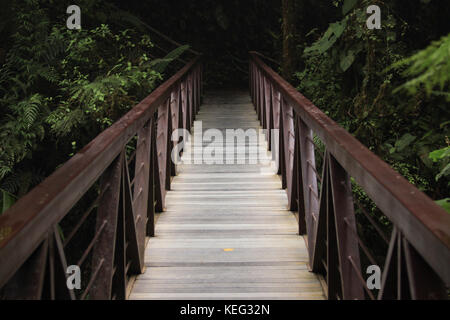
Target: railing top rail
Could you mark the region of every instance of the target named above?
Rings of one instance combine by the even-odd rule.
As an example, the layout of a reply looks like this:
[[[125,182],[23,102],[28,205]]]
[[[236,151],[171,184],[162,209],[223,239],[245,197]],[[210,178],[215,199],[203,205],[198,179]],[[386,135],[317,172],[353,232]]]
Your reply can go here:
[[[177,86],[199,62],[200,56],[190,62],[169,79],[157,88],[148,96],[134,107],[120,119],[107,129],[101,133],[62,166],[0,216],[0,288],[13,273],[36,248],[45,237],[49,227],[59,222],[100,176],[118,155],[126,144],[151,117],[160,105],[169,98],[172,92]]]
[[[300,93],[291,85],[262,61],[257,52],[250,52],[251,60],[294,109],[301,118],[326,145],[327,149],[364,190],[389,219],[394,223],[408,240],[447,284],[450,284],[450,269],[448,265],[450,258],[450,215],[446,212],[431,199],[409,182],[344,129],[326,115],[309,100]]]
[[[279,66],[281,65],[278,61],[259,52],[251,52],[251,54],[254,54],[260,57],[276,64]]]

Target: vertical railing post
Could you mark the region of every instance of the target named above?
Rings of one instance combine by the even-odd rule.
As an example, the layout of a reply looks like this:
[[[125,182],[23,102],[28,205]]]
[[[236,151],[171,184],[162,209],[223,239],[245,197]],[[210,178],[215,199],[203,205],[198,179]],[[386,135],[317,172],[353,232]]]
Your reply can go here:
[[[286,177],[286,185],[288,197],[288,204],[289,210],[295,211],[297,207],[296,202],[296,183],[294,183],[295,178],[294,163],[295,139],[294,116],[294,112],[292,107],[287,101],[282,98],[281,109],[281,113],[282,123],[283,133],[282,131],[284,146],[283,145],[284,155],[284,165]]]
[[[187,94],[187,88],[186,83],[185,81],[181,81],[181,107],[183,118],[183,128],[189,131],[190,131],[191,127],[190,123],[190,119],[188,103]]]
[[[268,148],[270,152],[271,149],[271,141],[272,117],[273,119],[272,112],[273,105],[272,96],[272,86],[269,80],[270,79],[266,79],[265,84],[265,120],[264,127],[267,131],[266,132],[266,139],[268,143]]]
[[[203,86],[202,77],[202,71],[203,73],[202,65],[200,65],[197,67],[198,71],[198,77],[197,75],[198,81],[198,105],[199,107],[202,103],[202,84]]]
[[[175,130],[183,127],[182,122],[182,118],[179,101],[179,85],[176,90],[175,88],[171,93],[170,104],[170,109],[172,128],[172,132]],[[174,177],[177,173],[176,170],[176,166],[174,162],[172,160],[171,163],[172,174]],[[171,137],[168,139],[172,142],[170,144],[172,149],[178,144],[179,140],[174,141],[173,142]]]
[[[42,298],[43,294],[49,294],[43,292],[44,286],[44,280],[45,274],[48,269],[48,239],[45,239],[38,247],[32,255],[21,267],[16,273],[0,291],[1,293],[2,299],[15,300],[38,300]]]
[[[254,97],[255,103],[254,101],[255,106],[255,110],[257,114],[258,119],[259,121],[259,85],[258,87],[259,79],[259,72],[258,67],[257,69],[255,65],[254,70]]]
[[[258,87],[259,87],[259,97],[258,114],[258,118],[262,126],[263,126],[264,122],[264,81],[264,76],[261,71],[260,71]]]
[[[300,152],[299,167],[302,171],[301,175],[303,180],[302,184],[306,225],[308,239],[308,243],[313,243],[314,230],[316,221],[319,213],[319,204],[317,182],[317,178],[315,170],[315,156],[312,130],[308,128],[306,124],[301,119],[298,123],[299,133],[299,142]],[[312,252],[313,248],[309,246],[310,254],[310,260],[312,257]],[[311,259],[310,262],[312,264]]]
[[[277,174],[281,175],[281,171],[282,165],[280,156],[281,152],[282,133],[280,124],[281,114],[281,93],[276,90],[274,86],[272,86],[273,111],[272,112],[273,124],[273,128],[278,131],[278,141],[273,140],[276,137],[272,137],[271,142],[275,143],[278,149],[274,150],[272,148],[272,157],[276,157],[276,162],[278,165],[278,170]]]
[[[155,218],[156,204],[162,201],[157,201],[158,198],[161,199],[160,193],[159,180],[159,174],[157,153],[156,142],[156,122],[153,116],[150,120],[150,154],[149,177],[149,188],[147,214],[148,219],[147,224],[147,236],[153,237],[155,234]]]
[[[202,63],[201,68],[201,97],[203,97],[204,93],[204,79],[203,81],[204,77],[204,66]]]
[[[339,259],[339,268],[341,276],[342,290],[343,299],[364,299],[364,288],[357,276],[357,273],[361,274],[358,240],[356,237],[356,224],[354,212],[352,190],[350,179],[347,173],[331,154],[329,160],[330,174],[329,176],[331,185],[336,229],[336,236]],[[332,265],[328,265],[328,269],[337,267]]]
[[[256,93],[255,91],[256,98],[255,96],[256,101],[256,105],[255,105],[258,121],[261,121],[260,114],[261,93],[260,82],[260,73],[259,69],[256,69],[256,76],[255,83]]]
[[[191,72],[192,90],[192,94],[193,108],[193,112],[194,120],[198,111],[198,107],[197,102],[198,104],[197,97],[197,86],[196,73],[194,69],[192,73]],[[175,129],[175,126],[174,127]]]
[[[248,71],[249,77],[249,82],[248,82],[250,94],[252,103],[254,104],[253,89],[253,79],[252,70],[253,72],[252,63],[250,59],[249,63],[249,67]]]
[[[165,207],[165,200],[166,190],[170,190],[170,147],[169,143],[170,139],[169,134],[171,125],[170,108],[170,98],[158,107],[158,113],[157,132],[156,141],[157,153],[159,172],[160,186],[162,199],[162,203],[158,204],[158,211],[163,211]]]
[[[447,291],[443,283],[436,274],[416,250],[415,248],[411,246],[405,237],[402,237],[402,242],[403,246],[407,277],[410,293],[410,297],[415,300],[444,300],[448,299]]]
[[[123,215],[125,226],[126,242],[127,244],[126,249],[126,253],[130,260],[129,264],[125,270],[125,273],[140,274],[144,268],[144,254],[145,236],[144,241],[140,242],[139,240],[137,228],[138,221],[136,213],[135,213],[130,183],[129,172],[127,161],[124,161],[122,177],[121,198],[121,205],[118,212]],[[134,191],[142,195],[142,189]],[[136,195],[137,197],[141,195]]]
[[[198,113],[200,105],[200,87],[199,89],[200,83],[200,67],[196,67],[195,72],[195,79],[196,85],[195,89],[196,101],[196,114]]]
[[[257,84],[258,75],[258,71],[254,63],[252,63],[252,77],[253,95],[253,101],[255,109],[256,111],[257,109],[258,96],[257,98],[258,91]]]
[[[398,228],[396,226],[392,232],[387,255],[383,269],[381,288],[378,294],[378,300],[391,300],[395,299],[402,300],[444,300],[448,299],[446,287],[436,274],[426,262],[409,243]]]
[[[103,229],[93,249],[92,265],[94,269],[101,264],[102,271],[94,281],[91,289],[90,296],[93,299],[110,299],[112,290],[112,281],[114,266],[114,258],[116,238],[117,222],[120,198],[120,191],[123,163],[125,157],[123,151],[113,162],[107,170],[102,176],[100,182],[100,190],[102,194],[99,200],[99,205],[97,211],[96,233]]]
[[[295,121],[295,137],[294,160],[295,179],[294,182],[296,186],[297,195],[296,193],[297,203],[298,219],[299,234],[303,235],[307,234],[307,230],[305,214],[304,186],[303,183],[303,172],[301,158],[301,151],[300,142],[301,138],[300,131],[300,124],[301,118],[296,114]]]
[[[150,157],[151,137],[152,139],[150,121],[142,128],[138,132],[138,137],[135,163],[134,186],[133,201],[136,224],[137,238],[140,245],[140,255],[143,260],[144,253],[144,247],[146,235],[146,228],[148,217],[148,206],[153,204],[149,204],[149,189],[154,187],[149,185],[150,181]]]
[[[262,114],[261,119],[262,127],[263,129],[267,129],[267,121],[266,123],[267,115],[267,103],[268,105],[267,97],[266,82],[269,80],[264,77],[263,76],[261,85],[262,87],[262,99],[261,112]]]
[[[189,113],[189,128],[191,128],[193,122],[194,116],[194,110],[192,100],[192,86],[191,77],[189,74],[186,78],[186,86],[187,92],[186,96],[187,98],[187,102]]]
[[[332,207],[331,187],[329,179],[329,153],[325,150],[323,158],[323,162],[322,177],[320,195],[320,202],[319,213],[316,219],[314,219],[313,223],[314,231],[308,230],[308,225],[306,225],[307,231],[313,233],[312,235],[308,235],[308,247],[310,258],[310,266],[312,271],[323,275],[327,273],[327,279],[329,276],[332,282],[328,287],[328,297],[333,296],[332,292],[336,286],[332,279],[334,274],[328,274],[328,268],[327,263],[335,258],[335,256],[329,254],[333,251],[328,249],[330,245],[334,246],[336,241],[332,240],[328,241],[332,220],[328,217],[332,216],[333,206]],[[312,218],[309,216],[304,218],[307,224],[312,222],[306,220]],[[335,268],[332,272],[338,271]],[[337,261],[337,252],[336,254],[336,261]],[[301,120],[299,119],[299,125]]]
[[[285,103],[283,98],[281,94],[280,96],[280,104],[279,127],[279,138],[280,136],[279,145],[279,161],[280,169],[279,169],[281,176],[282,184],[282,188],[285,189],[287,188],[287,178],[286,159],[285,137],[284,120],[283,116],[284,108],[283,104]]]

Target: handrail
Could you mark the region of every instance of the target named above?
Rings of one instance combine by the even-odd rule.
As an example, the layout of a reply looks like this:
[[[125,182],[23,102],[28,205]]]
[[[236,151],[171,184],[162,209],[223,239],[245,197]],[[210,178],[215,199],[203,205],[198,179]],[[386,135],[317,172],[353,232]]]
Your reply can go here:
[[[170,180],[170,164],[167,160],[170,141],[170,130],[178,128],[180,123],[185,128],[189,129],[200,102],[202,86],[200,57],[197,57],[161,85],[114,124],[100,134],[62,166],[17,202],[0,217],[0,289],[4,286],[18,270],[45,241],[49,242],[49,232],[52,233],[53,227],[66,216],[71,209],[99,178],[103,183],[99,198],[100,203],[97,215],[108,206],[107,202],[116,201],[115,211],[119,210],[117,192],[123,193],[126,202],[127,192],[122,192],[120,185],[127,184],[128,168],[124,163],[126,158],[123,150],[133,137],[137,135],[140,142],[136,145],[136,160],[144,163],[146,177],[142,176],[139,187],[150,192],[153,187],[148,178],[159,174],[161,181],[156,181],[154,185],[160,185],[156,197],[160,210],[164,205],[164,192],[167,187],[166,180]],[[137,220],[146,221],[137,210],[146,215],[153,209],[153,202],[144,208],[137,207],[130,210]],[[139,226],[136,222],[127,226],[133,230]],[[136,164],[135,176],[139,178],[143,173],[139,172]],[[149,167],[147,162],[151,161],[155,157],[154,164]],[[113,224],[118,218],[112,215]],[[155,112],[159,114],[158,119],[154,119]],[[165,141],[160,141],[159,136],[164,136]],[[130,212],[124,212],[126,220]],[[137,235],[127,234],[130,239]],[[114,248],[114,242],[108,245]],[[45,253],[50,250],[44,247]],[[102,230],[97,229],[100,235]]]
[[[257,55],[262,58],[275,64],[279,66],[281,66],[281,63],[278,61],[259,52],[250,52],[253,54]]]
[[[311,268],[318,270],[317,256],[320,250],[316,247],[321,240],[318,234],[321,232],[320,215],[325,216],[331,209],[326,209],[320,204],[329,196],[336,216],[342,213],[345,223],[343,229],[338,225],[343,222],[336,219],[340,250],[346,246],[350,251],[338,254],[349,255],[352,249],[358,261],[352,265],[359,264],[358,244],[350,244],[350,239],[359,240],[349,234],[355,227],[352,199],[349,176],[354,178],[358,184],[393,224],[397,234],[405,243],[406,258],[412,260],[409,243],[448,287],[450,283],[450,216],[445,211],[362,144],[358,140],[332,120],[261,60],[257,52],[250,52],[250,82],[251,94],[264,128],[269,129],[278,128],[284,131],[290,131],[295,140],[295,149],[291,163],[282,163],[291,207],[305,211],[306,216],[300,216],[300,233],[308,233],[308,240]],[[317,191],[317,177],[315,163],[314,148],[312,143],[313,133],[326,145],[324,172],[326,188],[322,190],[320,199],[314,199],[306,189]],[[339,260],[344,273],[352,269],[351,264]],[[281,152],[286,152],[283,147],[289,137],[280,132],[281,141]],[[361,282],[348,275],[341,275],[344,279]],[[342,189],[334,182],[339,177],[338,181],[348,187]],[[352,291],[361,298],[362,292],[360,288]],[[413,273],[412,263],[407,262],[408,272]],[[390,250],[395,247],[394,239],[391,239]],[[337,202],[336,194],[343,197]]]

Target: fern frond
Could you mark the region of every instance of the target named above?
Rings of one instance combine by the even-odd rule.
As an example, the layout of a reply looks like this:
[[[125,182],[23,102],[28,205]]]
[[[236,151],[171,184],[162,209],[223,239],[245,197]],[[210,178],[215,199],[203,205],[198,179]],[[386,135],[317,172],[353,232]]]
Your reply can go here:
[[[73,110],[66,111],[65,107],[60,107],[49,115],[47,118],[47,123],[51,124],[51,129],[55,134],[55,135],[59,137],[66,136],[71,133],[72,129],[78,126],[82,122],[84,118],[84,114],[82,110],[78,108]]]
[[[0,168],[0,180],[1,180],[8,174],[12,172],[12,168],[8,166],[4,165],[1,165]]]
[[[184,45],[178,47],[167,54],[164,58],[156,59],[152,60],[149,64],[156,72],[163,73],[169,64],[173,61],[179,58],[183,53],[187,51],[190,47],[189,45]]]
[[[43,105],[43,97],[39,94],[35,94],[27,99],[20,101],[15,108],[15,109],[18,114],[23,116],[22,118],[24,122],[24,126],[27,130],[33,125],[40,114],[41,108],[42,103]]]
[[[448,35],[433,43],[429,46],[410,57],[401,60],[392,65],[388,70],[406,68],[402,73],[405,77],[412,78],[402,85],[394,90],[394,93],[402,90],[406,90],[413,94],[423,87],[428,94],[437,94],[445,96],[448,101],[450,101],[449,95],[450,93],[448,86],[450,82],[450,33]],[[436,86],[440,91],[435,90]]]

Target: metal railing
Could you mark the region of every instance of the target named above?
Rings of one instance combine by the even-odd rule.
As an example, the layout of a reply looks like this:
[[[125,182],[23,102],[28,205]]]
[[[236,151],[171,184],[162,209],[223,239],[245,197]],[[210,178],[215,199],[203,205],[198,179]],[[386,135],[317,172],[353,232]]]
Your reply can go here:
[[[177,128],[190,129],[199,106],[202,92],[202,67],[198,57],[164,83],[123,117],[102,133],[49,177],[26,195],[0,217],[0,296],[9,299],[65,298],[70,299],[126,299],[129,279],[143,271],[146,237],[154,235],[155,211],[163,211],[166,191],[170,189],[170,177],[176,173],[170,154],[172,149],[171,132]],[[429,198],[408,182],[316,107],[263,62],[256,53],[250,53],[250,92],[263,128],[280,130],[279,142],[269,144],[279,161],[283,184],[287,190],[290,209],[299,212],[299,233],[306,236],[311,270],[322,275],[328,299],[409,299],[447,298],[446,288],[450,282],[450,216]],[[379,264],[382,259],[382,287],[375,291],[368,288],[364,266]],[[78,265],[83,271],[83,290],[69,289],[66,283],[68,276],[66,270],[68,265]],[[378,216],[354,195],[356,188],[361,188],[383,215]],[[373,250],[374,243],[386,251],[381,255]],[[379,235],[380,243],[371,241],[372,234]],[[387,218],[390,222],[380,226],[381,218]],[[357,221],[362,218],[366,219],[365,225]]]
[[[333,121],[262,61],[256,52],[250,52],[250,64],[249,68],[251,96],[264,129],[279,129],[279,148],[275,150],[276,143],[271,142],[272,151],[279,160],[283,184],[287,191],[290,209],[299,213],[299,233],[305,235],[309,256],[309,264],[312,271],[321,275],[328,299],[422,299],[447,298],[446,288],[450,283],[450,215],[370,151],[349,133]],[[366,266],[379,264],[382,271],[381,289],[368,288]],[[354,197],[356,188],[360,188],[376,210],[368,210],[366,205],[360,203],[361,193]],[[373,235],[378,235],[381,241],[370,241]],[[364,224],[357,221],[362,218],[366,219]],[[391,232],[390,241],[385,231]]]
[[[202,89],[202,65],[197,57],[160,86],[119,120],[99,135],[61,167],[21,199],[0,217],[0,297],[10,299],[125,299],[130,278],[144,270],[144,252],[147,236],[153,236],[155,211],[163,211],[166,191],[170,189],[170,176],[174,174],[174,166],[170,158],[172,130],[179,128],[190,129],[201,99]],[[69,265],[78,265],[83,275],[82,290],[69,289],[66,283],[68,276],[66,272]]]

